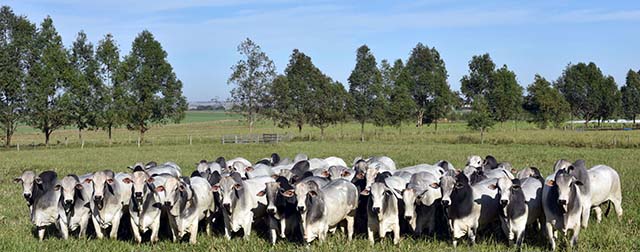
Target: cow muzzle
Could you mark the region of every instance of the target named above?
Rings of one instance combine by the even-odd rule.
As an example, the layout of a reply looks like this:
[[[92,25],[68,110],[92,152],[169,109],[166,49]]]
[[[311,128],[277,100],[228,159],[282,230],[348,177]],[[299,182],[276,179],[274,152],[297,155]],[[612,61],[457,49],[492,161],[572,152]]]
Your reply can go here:
[[[405,220],[410,221],[412,220],[413,216],[407,215],[404,216]]]
[[[568,212],[567,211],[567,201],[565,200],[558,200],[558,204],[560,205],[561,209],[563,212],[564,213]]]
[[[274,208],[267,208],[267,213],[270,215],[274,215],[276,213],[276,209]]]
[[[103,196],[94,196],[94,203],[95,203],[97,208],[99,209],[97,210],[102,210],[103,206]]]
[[[380,214],[380,207],[373,207],[372,209],[372,213],[377,214],[375,215]]]
[[[223,203],[223,208],[227,211],[225,212],[231,213],[231,204],[229,203]]]
[[[298,211],[301,212],[305,212],[305,206],[297,206]]]
[[[450,201],[448,200],[442,200],[442,205],[446,208],[448,208],[450,205]]]
[[[507,206],[509,202],[508,200],[500,200],[500,204],[503,208]]]
[[[168,208],[172,208],[172,203],[169,201],[165,201],[164,204],[164,206]]]
[[[25,199],[25,200],[29,201],[31,198],[31,193],[24,193],[23,196]]]

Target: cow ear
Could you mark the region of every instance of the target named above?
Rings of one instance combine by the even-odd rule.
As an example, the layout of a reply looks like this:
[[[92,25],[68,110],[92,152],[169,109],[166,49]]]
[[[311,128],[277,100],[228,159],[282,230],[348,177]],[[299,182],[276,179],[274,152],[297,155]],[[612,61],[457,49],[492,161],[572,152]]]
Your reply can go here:
[[[282,193],[281,194],[286,197],[292,197],[295,193],[295,191],[293,190],[288,190],[286,191],[285,191]]]
[[[270,176],[274,179],[276,179],[280,176],[275,174]]]
[[[342,177],[348,177],[352,174],[348,171],[345,171],[342,173]]]
[[[359,179],[364,179],[365,177],[364,173],[360,172],[356,174],[356,177]]]
[[[54,188],[55,191],[59,191],[61,189],[61,185],[55,185]]]
[[[161,186],[157,186],[155,189],[156,192],[163,192],[165,190],[164,186],[160,185]]]
[[[511,172],[515,174],[516,172],[517,174],[518,170],[514,168],[513,169],[512,167]]]
[[[317,196],[317,192],[315,191],[309,191],[308,194],[312,197],[316,197]]]
[[[579,180],[577,180],[573,183],[579,186],[585,185]]]
[[[23,182],[22,178],[18,177],[17,177],[13,179],[14,184],[15,183],[19,183]]]
[[[361,195],[368,196],[370,193],[368,189],[363,190],[360,194]]]
[[[247,172],[251,172],[255,170],[253,167],[249,166],[250,167],[246,167],[245,170]]]
[[[148,183],[152,183],[156,180],[152,177],[149,177],[146,181]]]
[[[42,184],[42,179],[40,177],[36,177],[35,180],[36,183],[38,184]]]
[[[106,180],[107,183],[111,185],[112,183],[113,185],[114,181],[112,178],[110,178]]]
[[[86,183],[91,183],[92,181],[92,179],[91,178],[87,178],[83,181]]]
[[[330,177],[330,173],[326,170],[325,170],[323,171],[322,171],[321,175],[324,177]]]
[[[184,192],[186,189],[184,185],[182,184],[178,186],[179,191]]]
[[[460,169],[456,169],[455,171],[455,175],[459,175],[461,172],[461,170]]]
[[[546,185],[549,186],[554,186],[555,185],[555,181],[554,180],[550,180],[546,182]]]
[[[431,184],[430,187],[435,188],[433,189],[438,189],[440,187],[439,183],[435,183],[435,182]]]
[[[495,184],[489,184],[488,187],[489,189],[493,190],[497,189],[497,185]]]
[[[262,197],[267,193],[263,190],[262,190],[258,192],[257,195],[258,197]]]
[[[80,190],[81,190],[83,189],[83,185],[79,183],[77,185],[76,183],[75,189]]]
[[[211,187],[211,191],[216,192],[218,192],[220,187],[218,186],[220,185],[214,185]]]
[[[127,177],[128,178],[124,178],[122,181],[127,184],[133,183],[132,182],[132,180],[131,179]]]
[[[239,184],[235,184],[234,187],[235,190],[241,190],[242,189],[242,185],[238,183]]]

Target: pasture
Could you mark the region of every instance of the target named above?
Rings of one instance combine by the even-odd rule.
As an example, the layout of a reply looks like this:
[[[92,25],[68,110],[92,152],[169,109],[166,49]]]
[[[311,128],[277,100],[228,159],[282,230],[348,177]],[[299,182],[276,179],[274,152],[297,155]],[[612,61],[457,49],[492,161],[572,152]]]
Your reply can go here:
[[[77,144],[77,131],[68,128],[54,133],[53,147],[28,146],[42,141],[42,135],[23,128],[15,137],[16,142],[23,145],[18,152],[15,147],[0,152],[0,250],[5,251],[194,251],[298,251],[307,249],[303,245],[281,240],[274,246],[270,245],[265,235],[255,232],[248,242],[236,237],[228,242],[218,233],[211,237],[199,232],[198,244],[173,243],[165,239],[154,245],[147,244],[137,245],[131,240],[120,241],[71,238],[67,241],[50,236],[41,243],[32,234],[27,207],[21,194],[21,188],[11,181],[25,169],[45,170],[53,168],[60,176],[69,173],[79,174],[104,169],[124,171],[136,161],[174,161],[182,167],[183,173],[188,174],[195,169],[195,163],[202,159],[212,160],[219,156],[230,158],[241,156],[254,161],[276,152],[285,157],[292,157],[298,153],[305,153],[312,157],[339,156],[349,163],[357,156],[386,155],[394,159],[399,167],[432,162],[443,159],[451,161],[456,168],[462,168],[468,155],[493,155],[501,161],[510,161],[516,169],[528,166],[539,167],[544,176],[550,173],[554,162],[561,158],[572,160],[583,158],[589,167],[598,164],[606,164],[618,170],[622,180],[624,217],[619,222],[613,214],[603,220],[602,224],[596,224],[593,215],[588,229],[581,231],[577,251],[640,251],[640,193],[638,159],[640,152],[636,147],[640,145],[640,135],[637,131],[623,132],[582,132],[555,130],[539,130],[521,122],[516,132],[514,124],[498,125],[486,135],[485,144],[479,144],[479,134],[468,130],[460,123],[440,124],[437,134],[430,128],[418,129],[412,127],[376,129],[367,124],[367,142],[359,143],[359,125],[351,124],[329,127],[322,142],[318,129],[305,128],[301,134],[295,129],[278,129],[270,122],[260,122],[254,132],[258,133],[277,132],[298,134],[294,141],[275,145],[257,144],[220,144],[219,136],[225,134],[247,134],[247,130],[237,117],[215,116],[189,113],[187,123],[163,125],[152,128],[146,136],[147,142],[139,148],[129,139],[138,135],[120,128],[114,132],[114,145],[105,144],[106,135],[103,131],[85,133],[88,143],[83,150]],[[360,234],[350,243],[342,233],[338,232],[322,243],[315,241],[308,248],[313,251],[432,251],[453,251],[450,241],[439,238],[423,237],[416,239],[403,235],[399,245],[394,247],[390,237],[371,247],[366,239],[366,234]],[[458,247],[458,251],[507,251],[506,241],[496,239],[496,234],[480,232],[478,236],[478,246],[471,247],[465,239]],[[549,249],[543,234],[529,231],[525,238],[524,251],[542,251]],[[560,246],[561,251],[567,247],[564,239]],[[68,146],[59,140],[67,136]],[[189,135],[195,139],[190,145],[187,139]]]

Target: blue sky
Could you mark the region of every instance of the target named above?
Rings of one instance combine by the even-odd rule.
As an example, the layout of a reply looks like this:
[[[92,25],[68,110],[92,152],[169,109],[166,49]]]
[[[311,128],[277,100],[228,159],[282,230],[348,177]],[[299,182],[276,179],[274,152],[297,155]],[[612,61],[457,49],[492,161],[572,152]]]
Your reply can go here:
[[[184,82],[184,94],[190,101],[207,100],[214,97],[227,98],[231,87],[226,82],[230,74],[230,68],[239,58],[236,47],[246,36],[257,42],[275,63],[280,74],[285,68],[292,50],[296,47],[313,58],[314,64],[331,77],[345,83],[355,63],[355,51],[361,44],[368,44],[378,60],[401,58],[406,61],[411,49],[419,42],[438,49],[445,62],[449,73],[449,83],[454,91],[460,88],[459,80],[468,70],[467,63],[473,55],[489,52],[498,66],[506,64],[516,72],[520,85],[528,86],[537,72],[550,80],[555,80],[569,62],[595,61],[605,74],[612,75],[621,86],[629,69],[640,70],[640,1],[453,1],[437,0],[409,1],[341,1],[319,0],[303,1],[281,0],[190,0],[176,1],[142,0],[131,1],[121,0],[99,1],[73,0],[5,0],[2,4],[11,6],[16,13],[28,16],[31,21],[39,23],[47,15],[51,16],[66,45],[70,46],[78,31],[84,30],[95,43],[107,33],[113,33],[124,53],[128,52],[133,38],[144,29],[150,30],[162,44],[177,75]]]

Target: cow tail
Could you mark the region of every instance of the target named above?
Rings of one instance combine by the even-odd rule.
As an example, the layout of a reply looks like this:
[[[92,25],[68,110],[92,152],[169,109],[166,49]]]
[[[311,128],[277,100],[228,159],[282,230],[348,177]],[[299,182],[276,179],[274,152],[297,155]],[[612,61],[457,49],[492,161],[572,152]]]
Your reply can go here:
[[[608,201],[608,207],[605,213],[605,217],[608,217],[609,211],[610,213],[611,205],[611,201]]]

